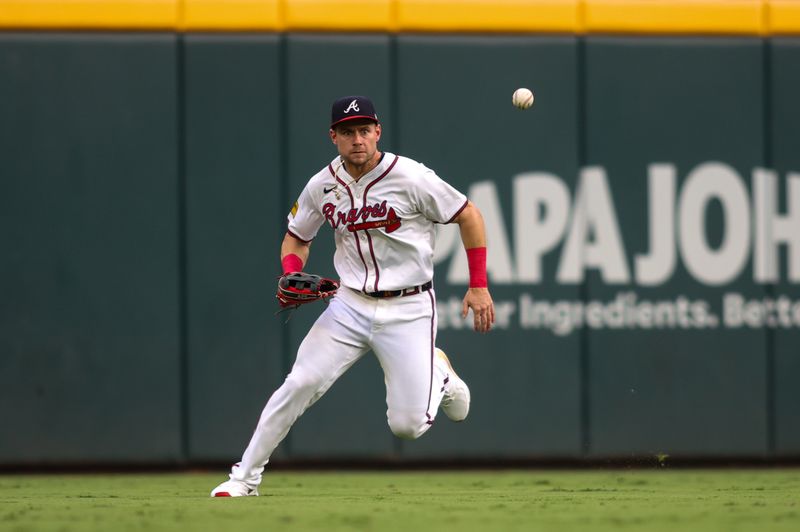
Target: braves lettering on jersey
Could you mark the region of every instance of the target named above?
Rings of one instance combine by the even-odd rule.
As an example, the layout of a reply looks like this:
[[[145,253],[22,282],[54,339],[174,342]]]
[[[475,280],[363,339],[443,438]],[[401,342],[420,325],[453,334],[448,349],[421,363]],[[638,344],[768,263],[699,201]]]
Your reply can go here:
[[[435,240],[435,223],[451,223],[467,205],[467,198],[422,164],[407,158],[384,152],[381,160],[374,169],[356,181],[349,175],[338,157],[310,179],[288,217],[288,230],[294,237],[306,242],[313,240],[322,225],[327,223],[334,231],[336,246],[334,265],[343,285],[364,292],[402,289],[427,283],[433,276],[433,252]]]

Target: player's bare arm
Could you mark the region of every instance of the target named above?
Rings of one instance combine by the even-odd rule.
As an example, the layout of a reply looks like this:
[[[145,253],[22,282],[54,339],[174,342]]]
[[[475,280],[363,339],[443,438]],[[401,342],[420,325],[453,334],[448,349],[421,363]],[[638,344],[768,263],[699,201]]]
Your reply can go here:
[[[310,251],[310,242],[304,242],[293,236],[287,232],[281,245],[281,261],[283,262],[286,257],[293,254],[301,260],[303,266],[307,263]]]
[[[488,287],[469,287],[463,300],[462,317],[466,317],[469,309],[472,309],[474,318],[474,330],[478,332],[488,332],[495,320],[494,306]],[[486,245],[485,228],[483,218],[479,210],[470,200],[467,205],[454,221],[459,225],[461,238],[464,246],[467,251],[481,248],[485,249]]]

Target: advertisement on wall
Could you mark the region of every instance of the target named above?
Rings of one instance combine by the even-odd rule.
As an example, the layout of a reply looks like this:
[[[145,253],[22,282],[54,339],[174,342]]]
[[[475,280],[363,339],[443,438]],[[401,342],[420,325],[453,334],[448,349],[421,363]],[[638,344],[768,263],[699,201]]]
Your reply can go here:
[[[754,168],[748,177],[722,161],[706,161],[694,167],[681,179],[674,163],[654,163],[645,168],[647,185],[646,219],[621,219],[612,182],[605,167],[593,166],[581,169],[574,191],[559,175],[534,171],[515,175],[511,180],[511,204],[503,204],[494,181],[472,182],[467,195],[483,212],[490,249],[487,267],[492,286],[514,285],[520,291],[516,299],[496,299],[498,329],[546,330],[557,336],[568,335],[583,327],[612,330],[800,328],[800,297],[783,292],[756,299],[728,286],[735,282],[766,286],[778,283],[800,284],[800,173],[790,172],[782,176],[767,168]],[[456,226],[441,226],[434,261],[447,262],[446,281],[449,285],[467,285],[468,269]],[[590,271],[595,271],[604,284],[617,290],[612,299],[541,299],[536,289],[544,284],[581,286]],[[679,266],[689,273],[694,284],[723,289],[717,300],[694,296],[690,290],[667,298],[653,299],[642,294],[642,289],[662,286],[672,280]],[[458,329],[466,326],[460,316],[461,299],[453,294],[439,300],[439,329]],[[647,227],[648,243],[646,251],[633,253],[621,234],[620,225]],[[718,238],[712,238],[706,225],[715,212],[719,219]],[[544,268],[545,257],[557,256],[555,269]]]

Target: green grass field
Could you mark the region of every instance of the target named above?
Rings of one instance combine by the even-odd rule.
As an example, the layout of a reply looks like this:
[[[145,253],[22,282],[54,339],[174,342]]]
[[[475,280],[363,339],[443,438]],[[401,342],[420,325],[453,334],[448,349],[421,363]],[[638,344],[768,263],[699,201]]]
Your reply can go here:
[[[800,531],[800,470],[661,470],[465,472],[378,472],[344,473],[269,472],[261,489],[262,496],[236,499],[210,499],[207,492],[226,477],[224,473],[77,475],[0,475],[0,531],[97,531],[192,530],[387,531],[409,532],[438,531],[595,531],[618,530],[655,531]]]

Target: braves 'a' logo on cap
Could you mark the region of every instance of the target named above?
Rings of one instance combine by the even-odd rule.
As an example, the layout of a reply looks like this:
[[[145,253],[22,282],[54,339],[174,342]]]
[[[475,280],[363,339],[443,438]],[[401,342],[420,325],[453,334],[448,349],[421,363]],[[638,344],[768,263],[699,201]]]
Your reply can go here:
[[[357,99],[353,99],[350,103],[347,108],[343,111],[344,114],[348,114],[350,110],[353,110],[357,112],[360,112]]]

